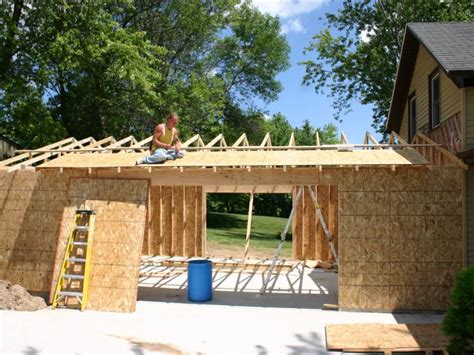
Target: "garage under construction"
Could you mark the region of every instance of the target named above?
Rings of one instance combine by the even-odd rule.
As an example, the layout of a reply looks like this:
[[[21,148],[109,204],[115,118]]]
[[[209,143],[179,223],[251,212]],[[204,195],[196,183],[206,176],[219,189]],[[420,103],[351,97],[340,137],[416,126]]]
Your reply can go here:
[[[338,262],[339,309],[358,310],[443,310],[447,308],[455,273],[462,268],[464,251],[463,180],[464,164],[452,154],[419,132],[410,145],[393,132],[387,144],[380,144],[367,132],[362,144],[351,144],[342,133],[339,145],[320,145],[316,135],[314,146],[296,146],[293,134],[287,146],[272,146],[269,133],[259,146],[250,146],[245,134],[229,146],[221,134],[206,145],[198,134],[182,144],[185,158],[154,165],[135,165],[135,161],[146,154],[152,137],[138,142],[132,136],[116,141],[112,136],[98,141],[92,138],[78,140],[71,138],[34,150],[18,151],[16,156],[0,162],[0,220],[1,278],[23,285],[29,292],[49,293],[51,303],[55,302],[59,290],[68,287],[63,293],[72,303],[79,301],[85,309],[126,312],[135,311],[141,262],[144,255],[167,257],[202,257],[206,255],[206,193],[293,193],[293,213],[291,217],[293,260]],[[245,256],[252,243],[249,231],[241,264],[249,263]],[[83,232],[81,241],[71,241],[75,230]],[[88,291],[87,299],[79,297],[85,286]],[[273,271],[268,267],[267,276]]]

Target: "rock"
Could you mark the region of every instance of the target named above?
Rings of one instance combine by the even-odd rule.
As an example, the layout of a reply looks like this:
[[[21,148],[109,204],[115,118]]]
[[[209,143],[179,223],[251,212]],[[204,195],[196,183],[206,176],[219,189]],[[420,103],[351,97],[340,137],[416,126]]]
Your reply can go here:
[[[29,294],[22,286],[18,285],[14,285],[12,286],[10,282],[5,280],[0,280],[0,309],[3,310],[31,311],[42,309],[47,307],[46,302],[40,297],[36,297]]]

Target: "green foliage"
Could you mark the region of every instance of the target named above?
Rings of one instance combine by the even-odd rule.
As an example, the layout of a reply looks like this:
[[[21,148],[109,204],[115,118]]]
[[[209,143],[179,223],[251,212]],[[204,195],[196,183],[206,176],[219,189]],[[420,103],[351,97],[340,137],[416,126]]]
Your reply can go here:
[[[374,104],[373,127],[379,132],[383,132],[391,98],[405,27],[408,22],[469,20],[473,18],[471,0],[435,1],[418,0],[408,1],[386,0],[344,0],[339,12],[326,14],[327,28],[315,35],[305,52],[316,57],[301,63],[307,67],[303,82],[314,87],[318,94],[327,88],[329,96],[334,98],[335,117],[340,120],[344,114],[350,111],[350,106],[355,98],[363,104]],[[361,34],[365,34],[368,39],[362,40]]]
[[[206,236],[208,243],[217,244],[219,248],[225,250],[227,246],[233,251],[238,250],[243,253],[243,248],[245,244],[245,240],[247,221],[247,214],[239,214],[217,213],[212,212],[207,214],[207,234]],[[287,216],[283,218],[253,215],[252,219],[251,240],[251,252],[258,251],[260,255],[267,253],[269,258],[273,255],[279,239],[287,221]],[[284,258],[291,258],[291,229],[287,236],[287,240],[280,255]],[[222,251],[222,256],[229,256],[228,252]],[[235,257],[241,257],[241,255],[237,255],[231,254]]]
[[[236,0],[171,1],[137,0],[36,1],[30,0],[7,0],[0,2],[0,133],[7,135],[25,147],[33,147],[55,141],[68,135],[81,139],[92,135],[96,140],[112,134],[118,138],[133,134],[137,139],[150,135],[155,124],[171,111],[177,111],[182,118],[181,131],[183,137],[199,132],[205,140],[222,131],[225,121],[230,122],[227,127],[236,129],[261,126],[262,116],[258,111],[241,113],[240,103],[241,98],[259,97],[264,100],[274,100],[281,89],[280,83],[275,79],[277,74],[288,67],[288,45],[284,36],[280,35],[279,19],[261,13],[254,7]],[[259,138],[260,130],[255,130],[255,139]]]
[[[321,128],[314,128],[308,120],[305,120],[302,126],[294,129],[283,114],[279,113],[268,119],[266,121],[261,114],[253,112],[245,112],[241,110],[237,110],[233,105],[225,110],[224,132],[231,143],[237,139],[240,133],[235,127],[247,127],[245,131],[250,134],[248,137],[251,145],[259,145],[265,133],[269,131],[273,146],[284,146],[288,145],[292,132],[295,131],[295,138],[297,145],[316,145],[316,132],[319,133],[321,144],[335,144],[339,142],[337,127],[330,123]],[[290,194],[254,194],[254,214],[258,215],[267,216],[288,217],[292,207],[292,199]],[[232,194],[225,193],[221,194],[208,194],[208,207],[209,211],[225,213],[238,213],[245,214],[248,212],[249,194]]]
[[[243,2],[229,17],[230,25],[228,29],[229,34],[218,40],[213,50],[214,66],[219,76],[223,78],[229,95],[234,91],[234,99],[238,95],[247,101],[256,95],[266,101],[274,101],[281,90],[281,85],[275,78],[278,73],[285,70],[289,67],[289,48],[284,35],[280,34],[280,24],[279,19],[255,10],[248,2]]]
[[[448,349],[452,353],[461,355],[474,353],[474,267],[471,267],[458,273],[452,294],[451,305],[445,317],[443,324],[443,332],[450,337],[450,341]]]
[[[267,121],[266,128],[270,135],[272,141],[272,145],[279,146],[283,146],[288,145],[293,129],[292,127],[284,115],[280,113],[277,113],[271,118]]]

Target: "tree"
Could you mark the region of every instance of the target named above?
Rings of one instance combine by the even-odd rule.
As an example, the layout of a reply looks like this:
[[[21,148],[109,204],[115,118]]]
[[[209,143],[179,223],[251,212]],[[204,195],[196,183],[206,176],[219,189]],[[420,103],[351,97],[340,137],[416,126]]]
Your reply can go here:
[[[300,128],[295,128],[295,140],[297,145],[316,145],[316,131],[319,134],[320,144],[337,144],[339,141],[338,134],[336,126],[332,124],[328,124],[324,125],[322,129],[313,127],[309,121],[310,120],[305,120]]]
[[[273,117],[268,120],[266,125],[266,129],[270,135],[273,145],[278,146],[283,146],[288,145],[293,129],[292,127],[284,115],[280,113],[276,113]]]
[[[0,3],[0,114],[0,133],[6,134],[25,147],[36,147],[70,135],[80,138],[92,136],[98,139],[108,135],[121,137],[133,134],[137,139],[150,135],[155,124],[171,111],[178,111],[182,119],[181,130],[183,138],[197,132],[207,140],[223,130],[226,122],[237,130],[249,127],[260,127],[264,117],[255,109],[242,109],[240,99],[258,97],[264,100],[274,100],[282,87],[275,76],[288,66],[288,47],[285,37],[280,34],[279,19],[261,13],[248,2],[233,0],[172,1],[134,0],[37,1],[29,0],[7,0]],[[256,129],[255,140],[261,132]]]
[[[162,101],[154,86],[163,79],[157,69],[163,64],[161,58],[165,50],[148,42],[142,32],[131,32],[119,27],[108,7],[111,3],[127,5],[127,1],[90,1],[79,2],[32,2],[23,7],[15,48],[17,49],[9,67],[2,95],[0,118],[2,130],[25,147],[30,147],[56,140],[61,136],[72,135],[79,139],[89,135],[99,138],[112,134],[118,136],[130,134],[143,135],[144,128],[152,118],[155,109]]]
[[[391,98],[405,27],[408,22],[425,21],[445,21],[468,20],[473,18],[470,0],[437,1],[415,0],[406,1],[388,0],[344,0],[339,12],[326,14],[327,28],[314,36],[313,40],[305,50],[306,54],[314,55],[315,58],[302,62],[306,69],[306,73],[303,79],[304,84],[313,86],[318,94],[328,89],[328,96],[334,98],[335,119],[341,120],[344,114],[349,111],[352,100],[357,99],[363,104],[370,104],[374,105],[372,126],[379,132],[383,132]]]
[[[445,317],[443,323],[443,332],[450,337],[450,341],[448,350],[454,354],[472,354],[474,351],[474,266],[461,271],[456,275],[456,279],[451,298],[451,304]]]

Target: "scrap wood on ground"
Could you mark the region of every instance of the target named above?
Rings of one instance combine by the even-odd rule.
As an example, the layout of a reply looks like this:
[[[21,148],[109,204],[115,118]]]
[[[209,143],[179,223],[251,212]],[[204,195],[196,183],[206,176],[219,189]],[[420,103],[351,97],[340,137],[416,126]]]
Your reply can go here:
[[[363,352],[382,352],[386,353],[397,352],[420,351],[444,351],[448,344],[448,338],[443,334],[440,323],[430,324],[326,324],[326,341],[328,350]]]

